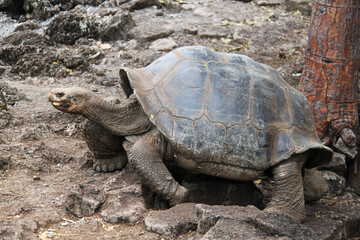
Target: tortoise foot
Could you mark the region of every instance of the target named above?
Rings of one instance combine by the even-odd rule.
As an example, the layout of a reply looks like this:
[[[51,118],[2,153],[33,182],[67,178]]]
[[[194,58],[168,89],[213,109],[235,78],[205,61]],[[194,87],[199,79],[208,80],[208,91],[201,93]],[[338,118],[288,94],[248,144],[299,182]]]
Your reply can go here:
[[[328,190],[328,185],[324,178],[323,179],[322,173],[318,170],[314,168],[310,169],[305,168],[303,171],[304,173],[303,180],[304,196],[305,202],[312,202],[317,201],[323,197],[326,193]]]
[[[120,169],[124,168],[128,161],[126,155],[122,155],[111,158],[103,159],[96,158],[94,163],[93,165],[93,169],[98,172],[113,172],[117,170],[122,170]]]
[[[189,196],[189,194],[188,190],[184,187],[180,185],[179,186],[175,193],[173,197],[169,199],[169,203],[171,207],[181,203],[186,202]]]
[[[301,222],[305,221],[306,215],[305,211],[294,211],[294,209],[285,209],[279,206],[271,206],[266,208],[262,211],[269,212],[281,213],[285,214],[294,220]]]
[[[304,198],[303,183],[302,175],[301,170],[302,166],[309,154],[307,152],[291,156],[288,160],[273,167],[274,183],[275,181],[272,199],[265,210],[265,211],[280,212],[289,216],[294,220],[301,222],[305,219],[306,215]]]

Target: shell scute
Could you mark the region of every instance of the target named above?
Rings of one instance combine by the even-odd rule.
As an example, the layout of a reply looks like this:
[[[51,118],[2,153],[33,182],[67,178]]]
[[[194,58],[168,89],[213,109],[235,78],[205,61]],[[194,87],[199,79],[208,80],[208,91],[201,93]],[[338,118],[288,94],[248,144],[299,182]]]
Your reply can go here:
[[[161,102],[162,107],[169,110],[173,116],[178,116],[194,120],[202,116],[205,103],[207,70],[205,72],[202,63],[188,60],[178,65],[174,73],[168,76],[156,89],[158,95]]]
[[[209,62],[208,67],[210,73],[208,91],[208,96],[206,102],[206,107],[205,114],[212,122],[221,122],[227,127],[237,124],[242,124],[250,119],[250,97],[249,93],[250,89],[250,76],[246,69],[238,65],[221,62]]]
[[[197,47],[185,47],[179,48],[175,51],[180,55],[183,60],[189,59],[193,59],[205,63],[211,61],[224,61],[224,54],[219,53],[213,51],[208,48],[200,46],[195,46]]]
[[[251,121],[249,121],[242,125],[236,125],[232,127],[227,130],[227,137],[226,144],[224,148],[223,157],[222,161],[225,164],[233,165],[235,163],[240,167],[246,169],[255,169],[261,171],[266,170],[270,165],[270,158],[272,153],[270,144],[272,141],[274,135],[272,132],[262,131],[258,131],[253,125]]]
[[[217,162],[221,162],[221,160],[223,149],[226,139],[226,129],[224,125],[217,123],[212,123],[205,117],[204,117],[194,122],[194,133],[196,137],[193,139],[194,151],[193,153],[195,157],[200,155],[204,157],[206,161]],[[213,141],[209,141],[210,138]]]
[[[178,55],[173,52],[163,56],[156,60],[151,64],[148,67],[144,68],[143,75],[142,77],[146,78],[148,83],[149,87],[143,90],[149,90],[160,83],[160,82],[164,80],[169,73],[175,68],[177,64],[181,62],[181,60]],[[145,84],[142,84],[142,86],[138,86],[138,88],[143,88],[141,87]]]
[[[289,129],[292,125],[288,102],[287,97],[287,90],[277,81],[272,78],[265,72],[260,72],[262,71],[252,69],[250,72],[253,82],[252,105],[252,109],[253,113],[252,118],[254,125],[259,129],[275,128],[278,129]]]
[[[194,129],[194,123],[192,120],[180,118],[174,118],[173,135],[174,136],[170,139],[175,139],[175,141],[173,141],[172,147],[175,151],[179,151],[184,157],[191,158],[193,155],[193,151],[190,149],[194,149],[195,136]]]
[[[163,110],[161,110],[155,118],[155,120],[154,120],[156,125],[164,125],[163,131],[164,130],[166,135],[170,137],[174,136],[173,135],[173,118],[167,111]]]
[[[259,63],[255,61],[249,57],[245,55],[240,54],[228,53],[226,54],[227,62],[232,63],[234,63],[244,67],[246,67],[258,70],[262,72],[266,72],[266,66],[263,64]]]
[[[299,128],[308,132],[312,132],[316,131],[316,126],[315,128],[312,112],[312,110],[307,100],[304,95],[299,92],[292,89],[291,89],[287,92],[289,92],[289,96],[292,107],[294,114],[294,125],[295,125]]]
[[[276,155],[271,158],[271,165],[274,165],[278,163],[279,161],[279,159],[287,159],[292,155],[294,151],[294,147],[291,140],[291,137],[288,131],[282,131],[278,132],[276,137],[274,140],[274,144],[276,147],[276,152],[275,150],[273,154]]]

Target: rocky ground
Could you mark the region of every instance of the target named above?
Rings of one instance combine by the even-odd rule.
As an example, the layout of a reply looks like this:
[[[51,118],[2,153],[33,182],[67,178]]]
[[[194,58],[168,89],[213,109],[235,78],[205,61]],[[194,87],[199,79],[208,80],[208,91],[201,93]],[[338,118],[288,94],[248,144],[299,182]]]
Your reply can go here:
[[[186,175],[181,182],[190,189],[193,202],[204,204],[185,203],[167,210],[167,204],[142,186],[138,177],[128,165],[123,171],[112,173],[97,173],[92,170],[92,156],[81,136],[80,130],[83,119],[56,111],[46,100],[50,88],[66,86],[82,86],[114,102],[120,102],[124,97],[118,81],[118,69],[122,66],[135,68],[145,66],[158,57],[177,47],[192,45],[204,45],[218,51],[245,54],[260,62],[274,66],[292,86],[296,87],[301,75],[307,41],[307,31],[310,20],[310,1],[278,0],[231,1],[227,0],[161,0],[74,0],[70,1],[54,0],[26,0],[22,1],[0,0],[0,220],[0,239],[7,239],[354,239],[360,239],[360,198],[346,185],[349,169],[357,151],[337,146],[338,152],[331,166],[323,167],[323,175],[329,184],[329,190],[326,197],[315,203],[307,204],[307,218],[304,224],[300,224],[280,215],[265,214],[252,206],[219,206],[224,205],[255,205],[261,210],[270,197],[271,179],[264,179],[251,183],[236,183],[202,176]]]

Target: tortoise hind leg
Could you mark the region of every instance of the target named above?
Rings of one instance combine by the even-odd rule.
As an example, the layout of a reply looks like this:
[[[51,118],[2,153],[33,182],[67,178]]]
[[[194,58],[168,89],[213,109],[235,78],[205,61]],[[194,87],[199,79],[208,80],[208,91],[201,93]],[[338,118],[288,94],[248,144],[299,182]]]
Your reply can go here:
[[[288,215],[295,220],[302,222],[306,216],[304,197],[303,185],[301,169],[308,155],[306,152],[302,154],[294,155],[287,160],[273,167],[273,172],[275,184],[271,201],[265,211],[270,211],[281,212]]]
[[[110,132],[101,126],[89,120],[86,120],[83,126],[83,136],[90,150],[95,156],[93,167],[97,172],[111,172],[122,169],[127,163],[127,158],[126,153],[122,146],[123,140],[124,142],[124,137],[111,134]]]

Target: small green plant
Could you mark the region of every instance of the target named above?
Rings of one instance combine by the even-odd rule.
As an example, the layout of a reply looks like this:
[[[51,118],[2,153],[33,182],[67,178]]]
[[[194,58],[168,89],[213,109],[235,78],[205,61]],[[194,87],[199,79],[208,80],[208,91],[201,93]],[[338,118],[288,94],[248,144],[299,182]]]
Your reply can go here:
[[[80,29],[82,32],[86,32],[88,28],[88,26],[85,20],[84,21],[80,21],[79,24]]]

